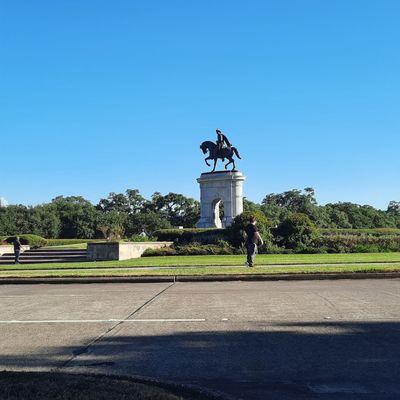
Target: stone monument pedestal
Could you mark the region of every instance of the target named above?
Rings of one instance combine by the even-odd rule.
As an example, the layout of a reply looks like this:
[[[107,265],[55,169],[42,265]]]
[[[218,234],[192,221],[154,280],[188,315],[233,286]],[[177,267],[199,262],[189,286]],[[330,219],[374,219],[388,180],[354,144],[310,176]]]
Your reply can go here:
[[[197,228],[223,228],[228,227],[232,224],[235,217],[243,212],[243,183],[246,178],[240,171],[218,171],[213,173],[204,173],[196,180],[200,183],[201,201],[201,214],[199,222],[197,224]],[[219,213],[219,206],[222,201],[224,208],[224,216],[221,221]]]

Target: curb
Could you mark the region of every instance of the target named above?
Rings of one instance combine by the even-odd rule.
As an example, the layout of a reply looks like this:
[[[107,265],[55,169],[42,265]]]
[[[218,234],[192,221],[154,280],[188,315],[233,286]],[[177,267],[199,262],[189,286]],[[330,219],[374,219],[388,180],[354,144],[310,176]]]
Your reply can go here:
[[[233,275],[215,275],[195,276],[191,275],[175,276],[157,276],[107,277],[72,277],[64,278],[60,277],[16,278],[0,278],[0,285],[11,284],[77,284],[112,283],[160,283],[183,282],[218,282],[241,281],[280,281],[278,280],[291,281],[322,280],[361,279],[400,279],[400,271],[398,272],[352,272],[330,273],[301,273],[271,274]]]

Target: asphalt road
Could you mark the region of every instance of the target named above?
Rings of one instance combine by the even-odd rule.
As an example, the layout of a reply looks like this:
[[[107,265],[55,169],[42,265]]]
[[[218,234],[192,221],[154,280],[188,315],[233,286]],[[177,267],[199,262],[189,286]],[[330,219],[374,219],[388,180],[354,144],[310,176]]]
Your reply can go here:
[[[0,370],[44,370],[109,373],[150,377],[205,387],[220,391],[239,399],[342,399],[400,399],[400,279],[386,280],[364,280],[272,282],[177,283],[129,284],[0,285]]]

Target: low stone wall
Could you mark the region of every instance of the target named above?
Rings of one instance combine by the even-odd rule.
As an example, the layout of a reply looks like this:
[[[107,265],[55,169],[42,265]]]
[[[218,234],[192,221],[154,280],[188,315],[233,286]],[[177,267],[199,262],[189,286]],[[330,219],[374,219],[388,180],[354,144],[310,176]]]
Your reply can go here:
[[[156,249],[169,246],[173,244],[173,242],[120,242],[122,243],[114,242],[109,243],[88,243],[87,250],[87,259],[91,261],[124,260],[141,257],[145,250],[150,249]]]
[[[14,253],[14,249],[13,245],[0,245],[0,256],[7,253]],[[25,251],[30,250],[30,246],[27,245],[23,245],[22,247],[22,251]]]

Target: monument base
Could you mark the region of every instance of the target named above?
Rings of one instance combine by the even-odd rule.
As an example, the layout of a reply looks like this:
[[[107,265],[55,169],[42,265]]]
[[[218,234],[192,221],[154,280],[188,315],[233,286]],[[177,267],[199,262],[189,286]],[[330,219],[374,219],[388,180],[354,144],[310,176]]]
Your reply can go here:
[[[200,183],[201,201],[201,214],[200,219],[196,226],[199,228],[223,228],[228,227],[232,224],[235,217],[243,212],[243,183],[246,178],[240,171],[218,171],[211,173],[204,173],[196,180]],[[219,208],[222,201],[224,208],[224,216],[220,218]]]

